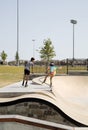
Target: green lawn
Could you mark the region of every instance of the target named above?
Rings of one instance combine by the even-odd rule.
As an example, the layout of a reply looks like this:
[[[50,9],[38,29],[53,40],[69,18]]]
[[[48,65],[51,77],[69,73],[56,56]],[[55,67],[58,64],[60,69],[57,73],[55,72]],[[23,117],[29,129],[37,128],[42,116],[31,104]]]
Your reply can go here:
[[[24,70],[23,66],[12,66],[4,65],[0,65],[0,87],[1,87],[14,83],[22,80],[23,78],[23,70],[24,72],[23,68]],[[43,66],[36,66],[35,64],[33,72],[36,73],[41,73],[41,74],[46,72],[46,70],[45,66],[41,65]],[[86,66],[75,66],[73,67],[69,66],[69,71],[86,71]],[[62,67],[57,67],[57,74],[66,74],[67,72],[67,66],[60,66]],[[31,71],[32,73],[32,70]]]
[[[13,66],[0,66],[0,87],[2,87],[9,84],[22,80],[23,76],[23,67]]]
[[[23,66],[12,66],[4,65],[0,65],[0,87],[1,87],[14,83],[22,80],[23,78],[23,70],[24,72],[23,68],[24,70]],[[41,73],[41,74],[46,72],[45,66],[34,66],[34,68],[33,72],[36,73]],[[63,68],[62,68],[58,70],[58,67],[57,69],[57,73],[64,73],[66,69],[66,67],[65,67]]]

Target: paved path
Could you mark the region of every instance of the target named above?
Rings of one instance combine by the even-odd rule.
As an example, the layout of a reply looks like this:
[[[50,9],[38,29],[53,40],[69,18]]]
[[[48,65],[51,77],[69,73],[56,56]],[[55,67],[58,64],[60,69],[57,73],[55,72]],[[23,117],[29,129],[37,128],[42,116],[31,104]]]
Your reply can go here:
[[[3,93],[14,92],[32,92],[38,90],[50,90],[50,88],[48,84],[41,84],[43,85],[36,83],[35,83],[30,80],[28,83],[28,86],[26,87],[22,86],[22,81],[9,85],[2,88],[0,88],[0,93],[5,92]]]

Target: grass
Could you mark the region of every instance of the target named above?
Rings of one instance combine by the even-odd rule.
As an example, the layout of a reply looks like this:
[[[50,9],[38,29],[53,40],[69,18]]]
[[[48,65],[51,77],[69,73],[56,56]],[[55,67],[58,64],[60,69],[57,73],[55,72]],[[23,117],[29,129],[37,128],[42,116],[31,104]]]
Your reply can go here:
[[[23,73],[24,69],[23,66],[15,66],[1,65],[0,68],[0,87],[1,87],[14,83],[22,80],[23,78]],[[45,73],[46,69],[45,66],[34,66],[34,73]],[[62,73],[63,71],[63,74],[66,69],[66,67],[64,68],[59,70],[59,73]],[[58,68],[57,71],[58,73]]]
[[[23,67],[13,66],[0,66],[0,87],[4,87],[3,86],[11,84],[18,81],[21,81],[23,77]]]
[[[14,83],[22,80],[23,78],[23,73],[24,69],[23,66],[12,66],[4,65],[0,65],[0,87],[1,87]],[[69,66],[69,71],[86,71],[86,66],[73,66],[75,67]],[[36,66],[35,64],[34,69],[34,73],[45,73],[46,71],[45,66]],[[67,67],[65,66],[60,66],[62,67],[57,67],[57,74],[66,74],[67,72]]]

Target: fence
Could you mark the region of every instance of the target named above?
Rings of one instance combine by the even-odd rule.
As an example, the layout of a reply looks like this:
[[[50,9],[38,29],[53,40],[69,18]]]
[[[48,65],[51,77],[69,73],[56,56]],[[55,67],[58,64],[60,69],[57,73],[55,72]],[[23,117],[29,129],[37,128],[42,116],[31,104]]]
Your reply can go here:
[[[80,59],[82,60],[78,59],[74,59],[74,61],[71,59],[65,59],[67,60],[57,62],[55,63],[57,70],[56,68],[57,75],[62,74],[87,74],[88,76],[88,59],[83,59],[85,60]],[[37,74],[44,74],[42,75],[46,74],[46,65],[42,64],[38,64],[38,66],[35,62],[35,67],[34,65],[33,70],[30,71]]]
[[[71,60],[67,59],[67,74],[80,74],[78,75],[82,74],[85,75],[83,74],[87,75],[86,74],[88,75],[88,59],[83,60],[79,60],[77,59]]]

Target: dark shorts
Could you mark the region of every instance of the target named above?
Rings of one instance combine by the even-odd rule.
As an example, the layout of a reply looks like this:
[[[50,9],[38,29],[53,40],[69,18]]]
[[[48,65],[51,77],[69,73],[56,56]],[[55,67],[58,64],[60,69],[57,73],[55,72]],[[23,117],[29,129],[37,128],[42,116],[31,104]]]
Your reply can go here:
[[[30,71],[26,69],[24,71],[24,75],[30,75]]]

